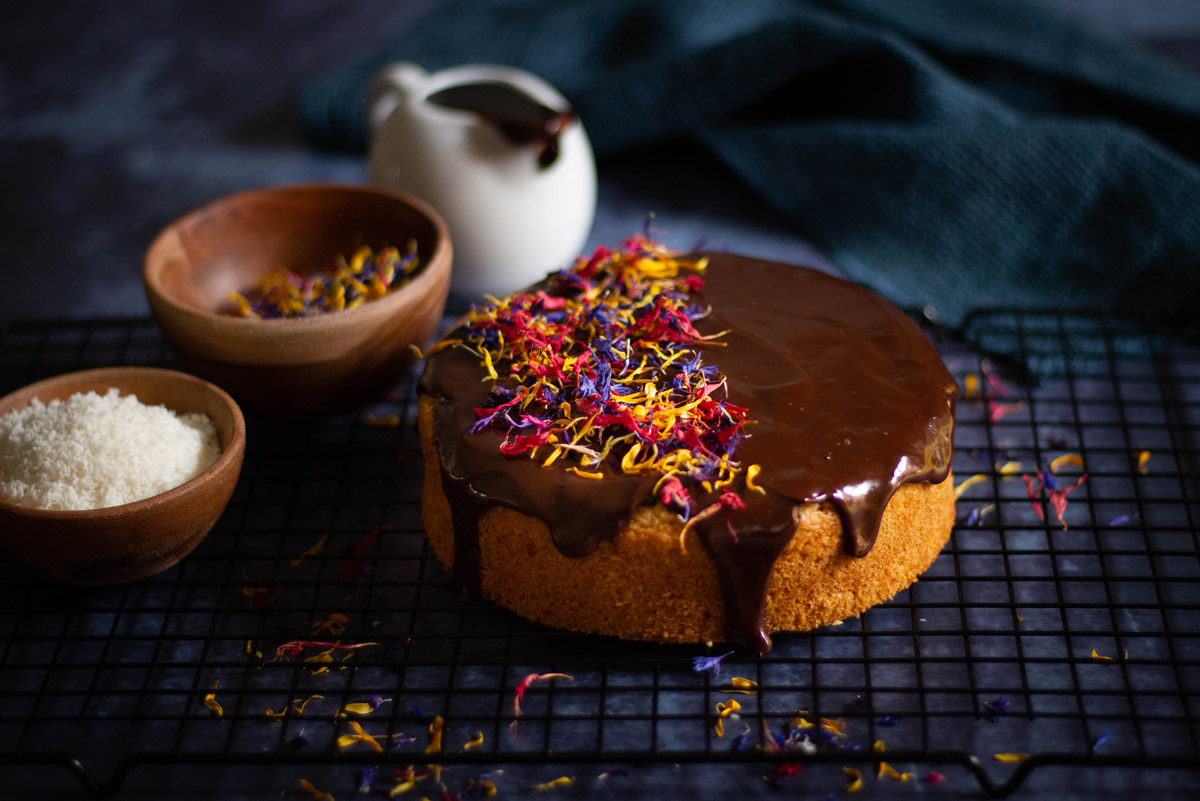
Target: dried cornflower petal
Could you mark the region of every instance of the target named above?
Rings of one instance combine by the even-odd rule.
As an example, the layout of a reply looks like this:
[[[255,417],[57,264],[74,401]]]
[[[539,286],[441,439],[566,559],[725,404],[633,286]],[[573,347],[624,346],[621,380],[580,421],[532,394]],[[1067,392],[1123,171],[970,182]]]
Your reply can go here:
[[[1094,752],[1106,742],[1107,742],[1111,735],[1111,730],[1107,730],[1092,741],[1089,747],[1089,752]]]
[[[984,701],[982,704],[983,708],[990,714],[990,722],[997,723],[1001,715],[1007,711],[1010,703],[1006,697],[1001,696],[991,701]]]
[[[356,792],[360,794],[369,794],[378,770],[378,767],[363,767],[358,773],[356,777]]]
[[[697,656],[692,658],[693,670],[696,672],[708,672],[716,679],[720,674],[722,663],[727,657],[731,656],[735,652],[731,651],[718,656]]]

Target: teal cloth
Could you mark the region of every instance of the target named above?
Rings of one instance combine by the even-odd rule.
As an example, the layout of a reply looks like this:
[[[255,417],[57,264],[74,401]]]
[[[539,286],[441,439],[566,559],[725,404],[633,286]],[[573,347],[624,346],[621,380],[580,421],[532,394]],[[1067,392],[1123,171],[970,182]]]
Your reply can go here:
[[[970,308],[993,306],[1084,308],[1167,317],[1192,315],[1200,288],[1200,83],[1130,46],[1102,38],[1022,0],[790,0],[588,0],[570,3],[513,0],[444,5],[392,44],[309,84],[300,97],[301,116],[314,141],[323,147],[364,148],[367,85],[374,70],[391,60],[411,60],[429,69],[473,62],[509,63],[531,70],[555,84],[575,104],[600,158],[686,137],[700,143],[778,209],[846,273],[907,307],[933,307],[942,321],[956,326]]]

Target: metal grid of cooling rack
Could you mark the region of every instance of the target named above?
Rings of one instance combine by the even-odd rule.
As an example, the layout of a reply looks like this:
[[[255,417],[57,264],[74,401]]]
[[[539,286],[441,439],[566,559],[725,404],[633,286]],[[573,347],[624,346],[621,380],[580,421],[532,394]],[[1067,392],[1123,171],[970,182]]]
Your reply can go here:
[[[131,772],[163,765],[303,765],[344,794],[359,768],[382,767],[369,789],[383,795],[403,781],[391,771],[436,762],[448,794],[481,794],[485,775],[509,798],[570,769],[578,791],[596,795],[658,765],[736,771],[752,789],[804,781],[812,792],[842,791],[858,769],[866,785],[898,781],[879,774],[875,742],[885,740],[887,761],[928,792],[1008,795],[1038,767],[1176,769],[1193,782],[1200,753],[1200,447],[1200,348],[1097,315],[1012,313],[977,314],[965,326],[969,341],[945,336],[938,347],[970,396],[960,403],[955,469],[961,492],[958,527],[938,560],[913,588],[858,618],[808,634],[777,635],[775,651],[763,657],[735,650],[718,678],[691,668],[702,647],[657,646],[547,630],[489,605],[458,603],[422,538],[412,377],[370,410],[317,424],[291,425],[249,415],[246,465],[232,503],[208,539],[182,563],[154,578],[123,586],[85,590],[52,585],[0,559],[0,773],[72,771],[82,792],[115,793]],[[170,365],[170,358],[148,320],[19,325],[0,332],[0,392],[70,370],[117,364]],[[1060,489],[1087,473],[1059,521],[1043,490],[1032,503],[1023,477],[1054,464]],[[301,662],[271,658],[280,644],[301,639],[377,645],[320,656],[323,646],[304,649]],[[357,731],[337,710],[373,701],[380,707],[354,721],[385,747],[337,740]],[[1044,376],[1033,388],[1016,380],[999,353],[1011,354]],[[523,677],[554,672],[572,677],[532,684],[515,714],[513,696]],[[716,704],[732,699],[741,706],[716,735]],[[726,694],[735,675],[758,682],[754,694]],[[428,753],[435,718],[445,721],[440,750]],[[435,796],[428,773],[413,793]],[[204,702],[210,692],[223,709],[219,720]]]

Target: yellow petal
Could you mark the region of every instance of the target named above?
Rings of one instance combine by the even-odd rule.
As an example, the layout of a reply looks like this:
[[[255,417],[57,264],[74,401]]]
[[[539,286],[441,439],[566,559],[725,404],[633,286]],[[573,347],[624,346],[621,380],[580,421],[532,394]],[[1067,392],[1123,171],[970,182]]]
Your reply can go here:
[[[1074,465],[1082,468],[1084,464],[1082,456],[1076,453],[1070,453],[1059,456],[1050,462],[1051,473],[1058,473],[1062,466],[1068,464]]]
[[[954,490],[957,499],[968,489],[976,484],[983,482],[988,478],[985,474],[976,474],[962,481]]]
[[[548,782],[531,786],[530,789],[539,792],[554,789],[560,787],[572,785],[576,780],[572,777],[562,776]]]
[[[321,791],[315,787],[312,783],[305,779],[300,779],[299,783],[302,789],[310,796],[321,801],[334,801],[334,797],[330,793]]]

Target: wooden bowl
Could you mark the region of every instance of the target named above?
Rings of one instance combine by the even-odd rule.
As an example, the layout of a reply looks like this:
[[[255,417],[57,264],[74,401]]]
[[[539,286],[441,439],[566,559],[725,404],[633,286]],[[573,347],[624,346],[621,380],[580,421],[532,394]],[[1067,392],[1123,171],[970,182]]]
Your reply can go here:
[[[449,285],[452,248],[446,225],[431,207],[414,197],[397,192],[354,186],[311,185],[251,191],[227,197],[190,213],[161,231],[145,256],[143,280],[152,313],[166,341],[183,367],[220,385],[244,403],[269,414],[291,418],[322,417],[363,404],[395,382],[414,358],[408,346],[431,342],[442,314]],[[246,291],[279,266],[308,273],[338,255],[349,257],[359,246],[402,248],[414,237],[423,266],[407,284],[358,308],[303,318],[251,319],[227,316],[230,291]]]
[[[245,443],[245,422],[237,403],[219,387],[187,374],[155,368],[121,367],[81,371],[38,382],[0,398],[0,416],[25,408],[35,398],[45,403],[90,390],[102,394],[114,386],[122,396],[134,394],[147,405],[161,404],[178,413],[204,412],[215,424],[222,451],[215,463],[192,480],[161,494],[124,505],[91,510],[58,511],[27,508],[0,501],[0,548],[62,582],[85,585],[103,585],[130,581],[158,573],[179,561],[202,541],[225,509],[241,472]]]

